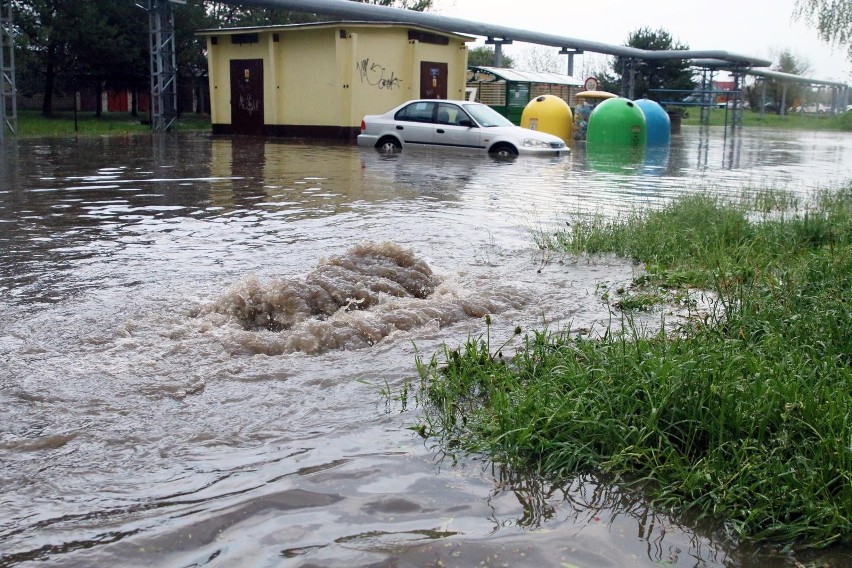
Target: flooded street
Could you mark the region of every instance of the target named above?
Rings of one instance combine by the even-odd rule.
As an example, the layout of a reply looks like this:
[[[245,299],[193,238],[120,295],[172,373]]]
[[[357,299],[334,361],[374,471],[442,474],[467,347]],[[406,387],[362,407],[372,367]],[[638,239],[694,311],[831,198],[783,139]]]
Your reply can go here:
[[[638,162],[623,156],[587,156],[581,147],[569,157],[498,162],[483,157],[414,153],[386,156],[352,146],[190,134],[53,140],[6,140],[0,159],[0,566],[293,566],[576,566],[580,567],[723,566],[792,566],[783,559],[754,558],[681,519],[656,512],[641,501],[588,477],[555,486],[511,475],[474,458],[443,456],[409,429],[418,409],[387,403],[382,393],[418,379],[414,361],[485,333],[484,314],[492,314],[491,339],[501,344],[515,329],[604,329],[611,317],[601,291],[629,282],[637,268],[623,260],[543,257],[533,237],[583,213],[617,214],[637,207],[660,206],[678,195],[711,191],[728,197],[773,186],[805,195],[852,179],[852,134],[746,129],[741,134],[687,127],[665,151],[649,151]]]

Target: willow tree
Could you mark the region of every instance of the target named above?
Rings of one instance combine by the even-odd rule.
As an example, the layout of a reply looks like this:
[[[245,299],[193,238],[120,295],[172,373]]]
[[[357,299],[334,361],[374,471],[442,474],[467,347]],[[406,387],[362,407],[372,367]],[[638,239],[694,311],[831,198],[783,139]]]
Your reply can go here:
[[[817,30],[821,38],[828,43],[847,47],[847,57],[852,61],[852,0],[797,0],[795,16],[802,19]]]

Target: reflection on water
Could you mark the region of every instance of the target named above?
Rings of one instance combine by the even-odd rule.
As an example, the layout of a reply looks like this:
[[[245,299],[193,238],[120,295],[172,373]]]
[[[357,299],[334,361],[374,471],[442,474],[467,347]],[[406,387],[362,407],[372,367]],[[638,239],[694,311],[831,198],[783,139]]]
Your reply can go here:
[[[725,554],[707,541],[693,535],[690,541],[690,549],[685,551],[665,541],[668,532],[692,532],[673,517],[662,513],[649,506],[637,492],[625,492],[614,484],[601,481],[590,475],[581,475],[562,485],[553,484],[532,475],[519,475],[495,466],[491,469],[496,482],[489,501],[494,510],[494,523],[503,526],[517,525],[529,530],[535,530],[545,527],[555,519],[570,523],[575,527],[611,526],[615,523],[636,528],[635,539],[644,545],[648,559],[660,565],[677,564],[681,553],[691,557],[691,561],[723,562]],[[502,518],[500,501],[511,497],[523,507],[523,515],[519,518]]]
[[[491,339],[512,338],[514,327],[595,329],[610,323],[604,292],[630,281],[637,267],[618,259],[543,259],[531,235],[586,213],[614,215],[639,207],[656,207],[681,194],[712,191],[727,198],[774,185],[803,194],[852,179],[852,135],[748,130],[733,138],[719,129],[686,129],[667,149],[647,149],[639,155],[597,153],[580,146],[568,157],[497,162],[486,158],[411,152],[388,157],[354,147],[194,134],[6,141],[0,164],[0,565],[103,566],[271,565],[292,566],[382,565],[785,566],[789,560],[735,549],[711,530],[651,509],[638,497],[589,477],[554,485],[465,459],[445,465],[408,429],[416,410],[387,412],[381,394],[415,379],[414,360],[486,333],[481,315],[492,314]],[[842,562],[849,554],[838,551],[814,559]],[[302,349],[293,337],[309,330]]]

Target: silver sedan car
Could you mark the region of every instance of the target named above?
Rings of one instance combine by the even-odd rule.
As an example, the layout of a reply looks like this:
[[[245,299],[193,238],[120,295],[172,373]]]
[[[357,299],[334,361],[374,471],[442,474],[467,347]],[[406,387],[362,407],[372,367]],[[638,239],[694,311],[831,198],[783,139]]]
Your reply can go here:
[[[409,101],[383,114],[365,116],[361,124],[361,134],[356,138],[359,146],[375,148],[383,152],[396,152],[408,147],[433,148],[445,148],[486,152],[498,157],[509,158],[522,154],[553,155],[567,154],[570,150],[562,139],[546,133],[518,127],[490,107],[474,102],[425,99]]]

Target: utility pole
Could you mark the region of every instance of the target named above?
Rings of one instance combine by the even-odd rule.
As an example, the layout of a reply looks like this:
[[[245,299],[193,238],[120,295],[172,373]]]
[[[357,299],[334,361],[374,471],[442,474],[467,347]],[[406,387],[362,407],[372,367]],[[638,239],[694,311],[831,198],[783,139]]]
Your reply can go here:
[[[574,75],[574,55],[582,54],[584,50],[578,49],[570,49],[566,47],[562,47],[558,54],[563,55],[568,55],[567,70],[567,75],[572,76]]]
[[[168,132],[177,118],[177,92],[176,47],[172,3],[186,4],[186,0],[148,0],[150,47],[151,87],[150,114],[153,131]]]
[[[710,92],[713,91],[713,71],[705,67],[701,70],[700,120],[700,124],[705,125],[709,125],[710,121],[710,110],[714,103],[715,96]]]
[[[14,47],[12,5],[12,0],[0,0],[0,142],[4,139],[7,128],[13,135],[17,130],[17,110],[15,74]]]
[[[621,92],[621,96],[633,100],[635,92],[636,59],[632,57],[624,58],[624,61],[622,71]]]
[[[494,60],[493,66],[497,68],[501,68],[503,64],[502,53],[502,46],[512,44],[513,42],[512,40],[502,39],[496,39],[489,36],[485,42],[485,43],[491,45],[495,45]]]

